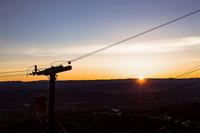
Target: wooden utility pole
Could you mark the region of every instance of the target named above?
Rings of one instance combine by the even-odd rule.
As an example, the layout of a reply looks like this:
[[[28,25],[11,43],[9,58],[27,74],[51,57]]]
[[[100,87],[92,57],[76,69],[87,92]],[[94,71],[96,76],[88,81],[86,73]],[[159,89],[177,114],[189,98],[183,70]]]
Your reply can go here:
[[[55,88],[56,74],[61,72],[68,71],[72,69],[72,66],[68,65],[70,66],[62,66],[62,65],[54,67],[54,66],[51,67],[44,70],[39,71],[38,72],[37,67],[35,64],[35,71],[31,73],[33,74],[31,75],[42,75],[49,76],[50,78],[49,83],[49,87],[48,104],[48,124],[49,132],[53,133],[55,130],[55,113],[54,109],[55,103]],[[70,65],[70,62],[69,63]]]
[[[49,98],[48,105],[48,120],[49,130],[52,132],[54,132],[55,118],[55,113],[54,109],[55,103],[55,85],[56,75],[57,74],[54,73],[50,74],[50,78],[49,91],[48,100]]]

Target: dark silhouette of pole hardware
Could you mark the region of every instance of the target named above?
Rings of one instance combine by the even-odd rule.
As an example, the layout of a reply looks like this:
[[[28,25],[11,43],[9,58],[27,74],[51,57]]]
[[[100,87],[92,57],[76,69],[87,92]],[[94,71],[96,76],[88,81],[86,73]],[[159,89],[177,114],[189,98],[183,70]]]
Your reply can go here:
[[[71,64],[70,61],[68,66],[59,65],[61,66],[53,66],[49,68],[47,68],[44,70],[38,71],[37,66],[36,64],[35,67],[35,71],[30,74],[34,76],[37,75],[41,75],[50,76],[49,84],[49,88],[48,103],[48,124],[49,132],[53,133],[55,129],[54,130],[55,120],[55,113],[54,109],[55,101],[55,88],[56,74],[61,72],[68,71],[72,69],[72,66],[69,65]]]

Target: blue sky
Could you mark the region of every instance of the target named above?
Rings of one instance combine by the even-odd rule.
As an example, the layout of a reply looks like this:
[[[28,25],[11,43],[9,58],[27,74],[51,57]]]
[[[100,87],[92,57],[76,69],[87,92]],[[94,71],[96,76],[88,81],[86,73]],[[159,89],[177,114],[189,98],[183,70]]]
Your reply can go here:
[[[187,13],[200,8],[200,0],[126,0],[0,0],[0,36],[1,58],[2,66],[0,67],[2,70],[15,69],[28,66],[32,64],[40,63],[44,65],[56,60],[67,60],[101,47],[142,31],[170,20],[183,15]],[[139,43],[147,45],[148,41],[155,43],[166,41],[174,40],[178,41],[194,37],[198,38],[200,35],[200,14],[196,14],[182,21],[181,21],[158,30],[128,43]],[[123,58],[118,60],[122,62],[126,52],[109,54],[112,50],[108,51],[87,59],[86,62],[91,61],[94,70],[98,70],[99,63],[94,60],[101,60],[107,62],[108,58],[112,58],[117,55],[121,58]],[[189,49],[185,50],[181,49],[181,55],[188,55],[184,59],[191,57],[197,59],[200,55],[195,52],[199,48],[198,41],[193,50]],[[144,53],[138,57],[147,56],[149,52]],[[82,62],[78,65],[90,66]],[[158,55],[154,53],[153,58],[156,56],[162,57],[163,55]],[[179,56],[175,51],[174,54],[174,58]],[[105,70],[110,71],[110,69],[104,68]],[[120,66],[114,66],[119,67],[119,71],[121,71]],[[166,59],[170,59],[166,55]],[[192,62],[196,64],[200,62]],[[169,46],[173,47],[170,43]]]
[[[72,43],[78,41],[107,39],[108,41],[117,34],[126,35],[130,33],[135,33],[136,31],[140,31],[144,28],[160,23],[196,9],[200,6],[200,0],[169,0],[165,1],[161,0],[90,0],[70,0],[72,1],[66,0],[18,0],[1,0],[0,6],[1,13],[0,11],[1,26],[0,39],[4,41],[24,43],[57,42],[67,42]],[[193,17],[191,18],[194,22],[199,17]]]

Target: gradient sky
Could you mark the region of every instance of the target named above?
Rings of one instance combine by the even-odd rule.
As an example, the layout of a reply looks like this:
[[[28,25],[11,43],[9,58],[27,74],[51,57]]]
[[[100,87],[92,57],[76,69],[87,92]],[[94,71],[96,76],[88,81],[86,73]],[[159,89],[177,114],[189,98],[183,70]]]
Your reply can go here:
[[[36,64],[40,67],[49,67],[51,62],[59,60],[69,60],[120,40],[143,31],[147,29],[188,13],[195,10],[200,9],[200,0],[0,0],[0,63],[1,61],[0,71],[25,70],[30,66]],[[89,79],[134,78],[139,76],[161,78],[172,77],[192,68],[193,67],[200,64],[200,14],[196,14],[183,20],[167,26],[151,33],[125,43],[74,63],[72,71],[59,74],[58,79]],[[11,77],[7,78],[0,78],[0,80],[31,80],[48,79],[45,77]]]

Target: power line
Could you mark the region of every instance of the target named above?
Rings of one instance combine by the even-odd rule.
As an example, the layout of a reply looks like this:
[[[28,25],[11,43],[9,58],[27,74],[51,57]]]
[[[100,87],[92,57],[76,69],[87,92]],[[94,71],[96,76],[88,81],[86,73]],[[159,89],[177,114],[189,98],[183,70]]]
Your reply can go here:
[[[199,75],[200,77],[200,73],[198,73],[192,76],[195,78],[198,78],[199,77],[200,79]]]
[[[4,75],[0,76],[1,77],[9,77],[22,76],[27,76],[27,74],[14,74],[10,75]]]
[[[20,70],[18,71],[12,71],[0,72],[0,74],[5,74],[16,73],[20,73],[28,71],[26,70]]]
[[[27,70],[11,71],[0,72],[0,77],[5,77],[10,76],[12,75],[6,75],[8,74],[17,75],[21,75],[17,73],[25,73],[25,71],[28,75],[28,71],[29,72],[31,67],[35,66],[33,65],[32,65],[28,67]]]
[[[193,85],[198,84],[200,83],[200,80],[196,80],[198,81],[191,81],[193,82],[183,84],[176,87],[172,87],[166,90],[160,91],[162,92],[156,92],[160,94],[159,95],[155,95],[155,93],[153,94],[147,94],[150,96],[147,98],[151,99],[154,98],[158,97],[156,98],[161,98],[162,97],[163,98],[167,96],[165,95],[168,95],[173,92],[175,92],[180,89],[185,89],[183,88],[189,87]]]
[[[143,35],[153,31],[160,28],[175,22],[183,19],[187,17],[197,13],[200,12],[200,9],[199,9],[195,11],[194,11],[182,16],[172,20],[165,23],[152,28],[137,34],[129,37],[122,40],[109,45],[104,47],[91,52],[81,56],[73,59],[71,60],[70,61],[70,62],[74,62],[82,59],[95,54],[99,52],[103,51],[107,49],[120,44],[130,40],[134,38],[136,38]]]
[[[163,92],[166,93],[164,94],[169,93],[175,91],[179,89],[180,89],[194,85],[200,83],[200,80],[196,81],[195,81],[188,83],[186,83],[177,87],[172,88]]]
[[[0,72],[0,77],[14,77],[14,76],[22,76],[25,75],[28,76],[30,74],[27,72],[31,70],[21,70],[21,71],[7,71],[7,72]],[[38,70],[44,70],[44,68],[39,68]],[[32,71],[32,70],[31,71]]]
[[[186,88],[184,87],[192,86],[192,85],[200,83],[200,80],[196,81],[195,81],[188,83],[183,84],[177,87],[174,87],[170,89],[164,91],[162,92],[166,94],[167,93],[169,93],[175,91],[179,89]],[[192,73],[200,70],[200,68],[197,67],[200,67],[199,65],[197,66],[192,68],[191,71],[186,72],[175,77],[173,78],[177,79],[176,78],[191,74]],[[194,69],[197,68],[199,69]]]
[[[61,63],[62,64],[66,62],[67,61],[55,61],[51,63],[51,66],[53,66],[53,64],[57,63]]]
[[[56,121],[60,127],[62,129],[63,133],[69,133],[66,129],[61,122],[62,121],[58,121],[56,118]]]
[[[192,68],[191,70],[179,75],[173,78],[178,78],[182,77],[186,75],[188,75],[192,73],[196,72],[200,70],[200,67],[199,69],[200,66],[195,66],[197,67]],[[196,68],[198,69],[193,69]]]
[[[189,86],[193,86],[192,85],[200,83],[200,81],[196,81],[188,83],[178,86],[179,87],[173,87],[167,90],[161,92],[164,93],[169,93],[178,89],[184,88]],[[179,75],[175,77],[172,78],[176,79],[179,78],[183,76],[188,75],[192,73],[200,70],[200,68],[197,67],[200,67],[200,65],[197,66],[193,67],[191,70]],[[200,73],[198,74],[196,74],[196,76],[200,75]],[[199,69],[194,69],[197,68]],[[150,85],[149,87],[151,88]]]

